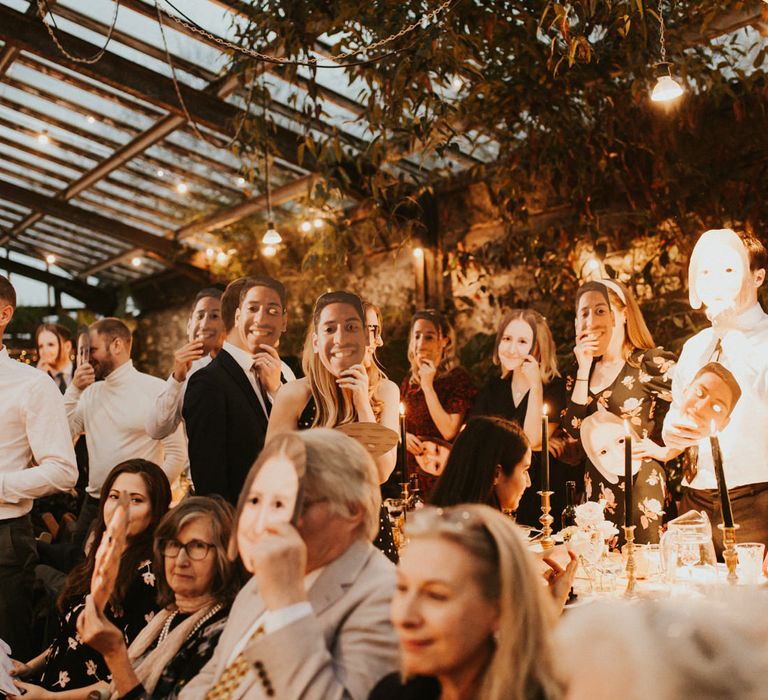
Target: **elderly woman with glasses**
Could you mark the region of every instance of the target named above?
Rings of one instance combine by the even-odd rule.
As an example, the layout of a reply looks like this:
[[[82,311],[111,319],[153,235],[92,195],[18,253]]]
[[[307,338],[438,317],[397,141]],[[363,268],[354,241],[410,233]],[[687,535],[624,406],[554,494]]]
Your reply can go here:
[[[428,507],[409,515],[407,526],[408,546],[403,550],[397,573],[397,584],[390,615],[399,637],[401,672],[381,679],[368,700],[553,700],[562,697],[562,686],[556,673],[550,630],[555,624],[558,613],[537,571],[535,556],[529,552],[517,525],[487,505],[474,504],[443,509]],[[566,592],[574,570],[556,572],[549,577],[558,579]]]
[[[227,620],[231,604],[239,589],[238,567],[227,555],[233,527],[233,509],[224,500],[192,496],[184,500],[166,515],[156,530],[154,549],[159,574],[157,578],[158,600],[164,607],[147,625],[127,649],[121,632],[100,613],[89,596],[78,626],[79,637],[103,655],[112,674],[111,698],[175,698],[188,680],[195,676],[211,657]]]

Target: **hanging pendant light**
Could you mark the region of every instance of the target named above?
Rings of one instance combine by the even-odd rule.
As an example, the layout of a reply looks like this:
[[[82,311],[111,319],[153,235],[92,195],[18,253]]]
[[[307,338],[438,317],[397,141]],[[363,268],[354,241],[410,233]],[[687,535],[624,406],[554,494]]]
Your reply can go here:
[[[663,10],[663,0],[659,0],[658,11],[660,26],[659,30],[660,50],[660,61],[657,65],[657,67],[665,66],[666,72],[661,74],[658,78],[651,94],[651,100],[655,102],[666,102],[679,98],[684,92],[684,88],[678,81],[673,78],[671,70],[671,63],[666,60],[666,52],[665,29]]]
[[[262,243],[269,248],[273,248],[282,242],[282,237],[276,229],[272,210],[270,172],[270,166],[268,142],[267,118],[266,85],[262,74],[262,85],[264,89],[263,106],[264,128],[264,150],[265,172],[266,206],[267,204],[267,229],[262,239]]]

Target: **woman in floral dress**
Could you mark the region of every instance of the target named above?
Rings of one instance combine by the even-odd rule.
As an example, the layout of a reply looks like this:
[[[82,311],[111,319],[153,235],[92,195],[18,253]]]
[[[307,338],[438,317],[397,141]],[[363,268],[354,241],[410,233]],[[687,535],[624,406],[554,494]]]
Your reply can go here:
[[[677,453],[661,444],[661,427],[671,399],[671,371],[675,362],[674,355],[656,347],[635,299],[625,286],[613,280],[587,282],[578,290],[576,302],[576,366],[566,379],[566,388],[570,395],[562,426],[574,437],[580,440],[586,453],[585,492],[587,500],[605,500],[605,516],[619,527],[621,543],[623,539],[624,509],[624,434],[628,425],[633,435],[633,523],[637,526],[635,537],[637,543],[658,543],[665,501],[665,462]]]
[[[143,629],[158,609],[155,573],[152,567],[154,533],[159,522],[168,510],[171,500],[170,485],[164,472],[154,463],[141,459],[132,459],[117,465],[108,475],[102,488],[98,517],[93,527],[93,539],[85,560],[70,573],[58,603],[61,614],[58,633],[50,647],[36,658],[25,664],[14,661],[15,675],[24,680],[16,682],[26,700],[54,697],[61,700],[86,700],[90,691],[105,687],[110,679],[109,671],[101,655],[81,641],[77,632],[77,620],[84,608],[85,596],[89,593],[98,545],[123,491],[129,495],[130,503],[126,548],[122,557],[114,591],[105,609],[105,616],[122,631],[128,644]]]

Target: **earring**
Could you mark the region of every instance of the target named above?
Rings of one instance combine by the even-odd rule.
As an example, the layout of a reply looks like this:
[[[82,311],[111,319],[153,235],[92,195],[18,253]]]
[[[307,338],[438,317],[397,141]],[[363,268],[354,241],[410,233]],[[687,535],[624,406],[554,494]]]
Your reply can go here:
[[[492,638],[495,645],[498,646],[500,641],[500,630],[498,629],[492,633]]]

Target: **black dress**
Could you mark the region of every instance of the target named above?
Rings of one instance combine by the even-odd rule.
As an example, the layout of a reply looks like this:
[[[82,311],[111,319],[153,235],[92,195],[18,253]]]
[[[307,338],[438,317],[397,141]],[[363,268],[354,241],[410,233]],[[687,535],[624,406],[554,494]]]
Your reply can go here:
[[[442,690],[438,680],[431,676],[417,676],[410,678],[403,684],[398,673],[391,673],[380,680],[368,696],[368,700],[439,700]],[[534,691],[527,696],[533,700],[547,700],[542,690]]]
[[[380,513],[379,530],[376,538],[372,544],[379,549],[395,564],[399,563],[399,558],[392,531],[387,510],[382,503]],[[310,397],[297,422],[297,430],[303,430],[312,428],[316,413],[316,405],[313,397]]]
[[[475,402],[471,416],[495,416],[516,422],[520,427],[524,427],[525,417],[527,412],[530,392],[526,393],[516,407],[513,401],[511,387],[512,375],[506,378],[494,377],[482,389]],[[516,523],[540,528],[541,502],[538,492],[541,487],[541,451],[535,451],[532,455],[531,467],[529,473],[532,485],[523,494],[516,515]],[[554,531],[560,530],[560,515],[565,507],[566,488],[564,483],[569,480],[580,481],[583,477],[582,469],[569,466],[557,460],[550,453],[550,490],[554,492],[551,498],[551,514],[554,519],[552,526]],[[543,386],[543,400],[548,405],[550,422],[557,422],[567,403],[565,387],[565,381],[558,376]]]
[[[84,598],[70,606],[60,619],[59,631],[50,648],[45,668],[39,684],[48,691],[58,692],[86,687],[100,681],[109,682],[111,677],[107,665],[100,654],[80,641],[76,627],[77,620],[85,605]],[[124,608],[119,614],[108,604],[105,610],[106,617],[122,631],[128,645],[152,618],[159,608],[156,602],[155,576],[150,558],[140,562],[126,594]]]
[[[659,348],[635,351],[623,367],[612,384],[594,394],[590,389],[586,405],[575,404],[569,399],[563,423],[566,430],[583,443],[582,425],[587,418],[601,409],[629,422],[635,433],[661,444],[661,428],[671,400],[671,372],[676,360],[675,356]],[[665,467],[655,459],[644,459],[637,474],[633,477],[633,522],[636,526],[635,541],[642,544],[658,544],[665,500]],[[619,529],[619,544],[624,542],[622,526],[624,521],[624,489],[623,476],[617,477],[596,466],[586,458],[585,493],[588,501],[606,500],[605,518],[612,521]],[[575,369],[567,376],[566,387],[570,395],[573,389],[576,374]],[[616,468],[623,473],[623,462]]]

